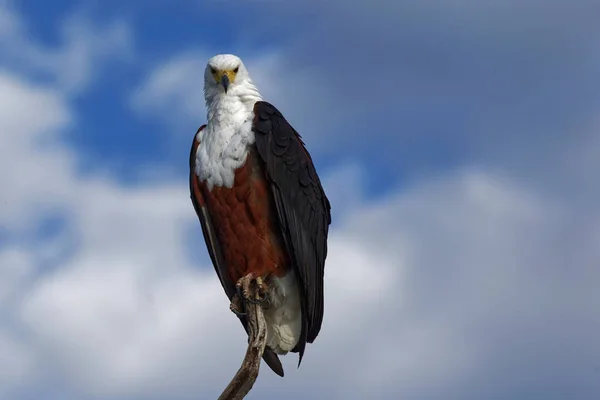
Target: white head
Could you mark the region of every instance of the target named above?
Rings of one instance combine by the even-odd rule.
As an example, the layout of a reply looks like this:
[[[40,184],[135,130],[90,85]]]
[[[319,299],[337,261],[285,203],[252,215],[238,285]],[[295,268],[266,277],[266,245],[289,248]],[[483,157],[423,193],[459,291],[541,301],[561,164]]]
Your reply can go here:
[[[238,97],[242,101],[247,101],[252,100],[256,101],[261,99],[259,92],[253,83],[245,66],[240,58],[231,54],[219,54],[209,59],[204,74],[204,87],[205,99],[208,105],[216,98]]]

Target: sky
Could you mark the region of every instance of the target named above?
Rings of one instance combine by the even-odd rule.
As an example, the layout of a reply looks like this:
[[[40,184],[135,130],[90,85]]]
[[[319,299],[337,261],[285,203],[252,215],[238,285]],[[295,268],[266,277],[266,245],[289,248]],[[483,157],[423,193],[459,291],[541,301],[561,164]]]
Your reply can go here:
[[[264,98],[278,107],[306,141],[333,207],[325,276],[325,316],[319,338],[308,346],[299,369],[296,353],[282,357],[286,378],[275,376],[265,364],[248,399],[600,399],[600,123],[600,3],[596,0],[506,0],[302,1],[264,0],[82,1],[0,0],[0,376],[0,398],[8,400],[189,400],[216,398],[238,369],[246,347],[245,332],[233,314],[212,267],[189,196],[187,179],[189,148],[197,127],[206,122],[202,83],[206,60],[217,53],[235,53],[242,58]]]

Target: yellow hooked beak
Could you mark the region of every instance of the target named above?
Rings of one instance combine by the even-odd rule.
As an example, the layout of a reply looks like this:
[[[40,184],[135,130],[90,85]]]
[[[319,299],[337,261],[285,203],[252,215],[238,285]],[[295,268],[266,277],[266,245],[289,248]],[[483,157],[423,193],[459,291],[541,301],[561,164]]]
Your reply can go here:
[[[216,82],[222,85],[226,94],[230,84],[234,81],[237,73],[237,67],[236,70],[215,70],[213,73],[214,78]]]

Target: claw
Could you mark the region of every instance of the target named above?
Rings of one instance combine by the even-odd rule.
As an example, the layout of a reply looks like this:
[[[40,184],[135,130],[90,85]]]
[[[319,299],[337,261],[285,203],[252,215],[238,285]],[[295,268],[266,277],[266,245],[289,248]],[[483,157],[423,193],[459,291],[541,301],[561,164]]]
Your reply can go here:
[[[247,302],[254,304],[260,305],[264,308],[269,308],[271,305],[268,294],[268,287],[261,276],[255,277],[253,273],[251,273],[239,279],[236,285],[237,294],[241,300],[243,312],[245,311],[245,307],[244,303]],[[255,298],[251,294],[251,286],[254,282],[256,285]],[[239,306],[234,313],[240,313]],[[244,315],[244,313],[238,315]]]
[[[231,303],[230,308],[230,310],[235,314],[238,316],[245,316],[248,314],[245,312],[238,311]]]
[[[230,310],[235,314],[239,316],[243,316],[246,315],[246,309],[245,304],[242,300],[241,293],[239,289],[238,290],[238,291],[233,297],[230,304]]]

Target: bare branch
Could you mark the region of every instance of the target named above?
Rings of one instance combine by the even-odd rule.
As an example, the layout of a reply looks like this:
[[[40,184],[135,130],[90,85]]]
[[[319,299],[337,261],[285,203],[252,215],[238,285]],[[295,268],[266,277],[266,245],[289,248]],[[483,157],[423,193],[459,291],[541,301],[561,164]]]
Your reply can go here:
[[[244,301],[247,315],[247,319],[249,330],[249,341],[247,351],[241,366],[229,384],[218,399],[221,400],[241,400],[249,393],[258,376],[262,356],[265,349],[267,336],[267,330],[266,323],[261,305],[250,301]],[[249,299],[258,299],[258,289],[256,285],[249,285]]]

